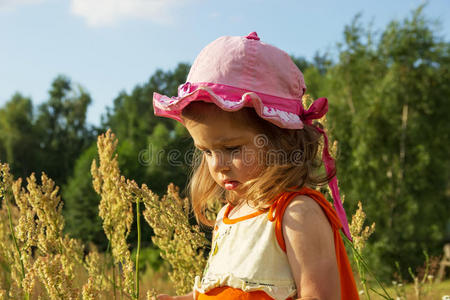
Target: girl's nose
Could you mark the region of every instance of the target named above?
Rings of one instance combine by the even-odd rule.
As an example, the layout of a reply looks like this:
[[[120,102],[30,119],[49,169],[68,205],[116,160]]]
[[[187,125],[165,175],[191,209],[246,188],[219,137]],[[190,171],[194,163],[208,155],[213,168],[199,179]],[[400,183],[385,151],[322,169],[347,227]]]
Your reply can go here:
[[[212,162],[214,171],[218,172],[226,170],[230,168],[230,159],[226,154],[221,151],[218,151],[213,153],[213,157]]]

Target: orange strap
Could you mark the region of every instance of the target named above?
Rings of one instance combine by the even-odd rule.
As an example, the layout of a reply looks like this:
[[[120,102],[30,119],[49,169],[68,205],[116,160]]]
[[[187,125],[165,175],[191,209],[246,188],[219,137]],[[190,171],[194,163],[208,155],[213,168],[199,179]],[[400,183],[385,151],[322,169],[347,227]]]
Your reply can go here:
[[[341,299],[346,300],[346,299],[357,300],[359,298],[353,274],[348,258],[345,247],[339,232],[342,225],[333,207],[320,192],[303,186],[299,191],[283,193],[280,197],[271,207],[268,214],[269,221],[275,221],[275,231],[277,240],[281,248],[286,252],[286,247],[282,230],[282,221],[284,213],[291,200],[295,198],[298,195],[304,195],[308,196],[314,200],[319,204],[326,215],[332,227],[334,237],[335,251],[337,259],[337,263],[340,276],[341,292]]]

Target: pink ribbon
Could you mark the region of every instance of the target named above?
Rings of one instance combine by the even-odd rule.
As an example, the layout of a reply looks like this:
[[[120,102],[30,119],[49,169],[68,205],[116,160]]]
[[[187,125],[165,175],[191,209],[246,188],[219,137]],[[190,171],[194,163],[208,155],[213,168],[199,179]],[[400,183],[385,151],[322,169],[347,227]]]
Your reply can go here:
[[[350,232],[346,214],[344,209],[342,203],[339,193],[337,178],[338,177],[334,175],[329,184],[332,194],[334,206],[342,225],[342,229],[346,237],[351,241],[353,241]],[[302,107],[299,115],[301,120],[308,125],[312,125],[312,120],[319,119],[327,113],[328,109],[328,103],[327,98],[320,98],[315,100],[311,106],[305,111],[303,107]],[[328,139],[326,134],[324,130],[319,127],[313,126],[324,136],[324,144],[322,156],[323,161],[328,175],[330,175],[335,167],[335,162],[329,153],[328,148]]]
[[[178,97],[182,97],[190,93],[191,89],[191,83],[189,82],[185,82],[185,83],[178,86]]]

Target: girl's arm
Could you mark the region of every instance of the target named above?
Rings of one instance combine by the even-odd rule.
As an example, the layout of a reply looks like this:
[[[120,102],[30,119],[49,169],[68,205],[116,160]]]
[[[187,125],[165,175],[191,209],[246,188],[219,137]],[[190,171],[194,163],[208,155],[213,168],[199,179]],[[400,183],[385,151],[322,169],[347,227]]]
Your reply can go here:
[[[171,296],[164,294],[159,295],[157,296],[157,300],[193,300],[193,292],[190,293],[185,295],[179,296]]]
[[[340,285],[338,268],[334,245],[334,238],[331,226],[327,218],[321,208],[314,200],[307,196],[301,195],[293,199],[286,209],[283,218],[282,225],[283,235],[285,242],[288,259],[295,282],[299,299],[336,300],[340,300]]]

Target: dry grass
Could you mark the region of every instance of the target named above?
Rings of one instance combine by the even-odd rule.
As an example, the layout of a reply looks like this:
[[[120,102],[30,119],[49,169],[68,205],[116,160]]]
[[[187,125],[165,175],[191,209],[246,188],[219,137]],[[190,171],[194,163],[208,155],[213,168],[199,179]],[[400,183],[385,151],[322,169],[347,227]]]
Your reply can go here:
[[[14,180],[7,164],[0,164],[0,299],[150,299],[154,293],[181,294],[191,291],[195,275],[201,275],[205,262],[205,252],[209,247],[209,242],[199,228],[190,224],[190,205],[188,199],[180,198],[177,187],[169,183],[166,195],[160,198],[145,185],[139,187],[134,181],[124,178],[120,173],[116,152],[117,138],[109,131],[98,137],[99,160],[92,163],[93,186],[100,196],[99,214],[103,221],[103,228],[110,243],[110,252],[98,253],[94,246],[89,246],[85,255],[85,247],[80,241],[63,234],[64,222],[61,212],[63,204],[59,195],[59,188],[43,173],[39,180],[32,174],[23,186],[21,178]],[[139,267],[139,247],[134,261],[127,240],[135,216],[138,221],[138,246],[140,242],[141,215],[155,231],[153,241],[161,250],[161,255],[165,261],[157,272],[148,266],[145,272],[136,272]],[[374,230],[374,226],[364,227],[365,216],[361,205],[353,217],[352,230],[358,252],[362,250],[366,241]],[[450,280],[439,284],[423,285],[424,299],[439,299],[450,293]],[[364,262],[356,255],[360,278],[363,284],[365,276]],[[406,299],[416,299],[413,285],[407,285],[405,291]],[[386,289],[395,300],[395,287]],[[372,294],[371,299],[384,299]],[[137,215],[133,216],[133,206]]]
[[[450,279],[439,283],[433,283],[426,287],[426,288],[430,289],[427,294],[420,299],[424,300],[438,300],[445,299],[442,297],[446,296],[450,297]],[[387,287],[387,291],[396,299],[401,300],[405,299],[410,300],[416,300],[414,284],[412,283],[404,286],[406,294],[406,298],[397,298],[396,292],[396,288],[393,286]],[[380,296],[374,295],[370,298],[374,300],[385,299]],[[378,288],[374,288],[379,292],[382,291]]]
[[[63,203],[59,195],[59,188],[43,172],[39,183],[34,174],[26,179],[27,184],[23,186],[21,178],[14,180],[7,164],[0,164],[0,299],[148,299],[157,292],[164,293],[184,293],[191,290],[195,276],[201,274],[205,263],[204,252],[208,247],[208,241],[198,227],[189,224],[189,200],[179,198],[178,190],[173,184],[169,185],[167,194],[160,199],[146,185],[138,186],[134,181],[125,179],[120,173],[116,152],[117,138],[109,131],[98,138],[99,161],[92,164],[93,185],[100,197],[99,214],[103,221],[103,228],[110,244],[110,253],[98,253],[94,247],[90,247],[87,256],[83,254],[85,246],[78,240],[63,234],[64,222],[61,212]],[[127,240],[134,218],[132,206],[136,207],[138,222],[138,245],[140,241],[140,219],[142,215],[155,231],[154,243],[161,248],[161,254],[166,261],[158,272],[148,267],[146,273],[135,272],[138,268],[139,253],[132,262],[130,248]],[[173,284],[167,283],[170,278]]]

